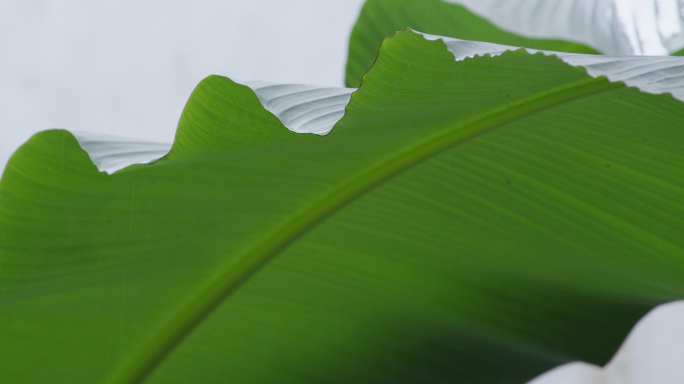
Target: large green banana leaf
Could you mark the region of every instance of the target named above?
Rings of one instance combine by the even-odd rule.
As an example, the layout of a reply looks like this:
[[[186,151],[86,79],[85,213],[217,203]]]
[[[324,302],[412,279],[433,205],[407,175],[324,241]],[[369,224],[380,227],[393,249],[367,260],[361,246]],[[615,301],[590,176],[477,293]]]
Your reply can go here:
[[[253,91],[224,77],[209,77],[198,86],[185,108],[171,153],[153,164],[130,166],[111,175],[98,171],[70,132],[56,130],[39,133],[12,156],[0,184],[0,379],[9,383],[522,383],[550,368],[576,359],[602,365],[609,359],[633,324],[653,306],[684,297],[684,128],[684,104],[669,95],[652,95],[595,77],[554,57],[520,51],[456,61],[441,41],[429,41],[408,30],[382,43],[376,62],[347,107],[345,116],[327,137],[292,133],[262,107]]]

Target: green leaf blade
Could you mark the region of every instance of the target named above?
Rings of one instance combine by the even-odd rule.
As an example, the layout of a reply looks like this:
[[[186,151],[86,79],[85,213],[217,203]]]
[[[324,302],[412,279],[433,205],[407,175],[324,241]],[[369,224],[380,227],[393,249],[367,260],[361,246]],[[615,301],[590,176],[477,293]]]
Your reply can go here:
[[[589,76],[555,58],[518,52],[455,62],[441,42],[429,42],[409,31],[388,40],[338,126],[326,137],[293,134],[262,108],[251,90],[215,76],[202,83],[186,107],[171,154],[153,164],[132,166],[109,176],[97,172],[68,132],[44,132],[15,155],[0,185],[2,300],[0,315],[5,336],[23,351],[3,375],[29,382],[48,377],[65,382],[220,382],[417,382],[522,382],[558,364],[578,359],[598,363],[606,362],[634,322],[654,305],[684,297],[681,191],[683,158],[680,150],[682,104],[668,95],[655,96]],[[27,370],[33,352],[44,362],[40,370]],[[93,361],[87,368],[67,372],[80,361]],[[11,349],[0,349],[10,362]]]

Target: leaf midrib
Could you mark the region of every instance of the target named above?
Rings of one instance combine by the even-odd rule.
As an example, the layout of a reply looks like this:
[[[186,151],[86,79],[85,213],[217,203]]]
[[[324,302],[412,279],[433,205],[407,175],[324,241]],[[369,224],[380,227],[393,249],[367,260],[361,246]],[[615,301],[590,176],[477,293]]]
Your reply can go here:
[[[612,83],[603,78],[594,78],[587,76],[579,80],[527,96],[513,103],[502,105],[479,115],[448,125],[441,131],[397,152],[391,156],[342,183],[295,214],[281,225],[265,235],[262,240],[219,272],[199,293],[194,299],[181,306],[180,310],[145,341],[140,346],[114,373],[107,382],[111,384],[135,384],[143,382],[183,340],[234,292],[287,247],[340,209],[391,178],[432,157],[463,142],[514,121],[564,103],[613,89],[624,87],[624,83]]]

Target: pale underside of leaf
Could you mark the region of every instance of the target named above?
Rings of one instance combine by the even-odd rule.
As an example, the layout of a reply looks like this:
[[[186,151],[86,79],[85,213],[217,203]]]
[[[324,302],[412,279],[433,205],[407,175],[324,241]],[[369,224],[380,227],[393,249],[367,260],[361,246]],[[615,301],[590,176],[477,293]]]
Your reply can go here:
[[[169,143],[159,143],[133,140],[111,135],[98,134],[89,132],[74,131],[73,134],[81,146],[88,154],[92,162],[99,170],[110,174],[133,164],[145,164],[153,162],[165,156],[170,150],[172,145]]]
[[[310,133],[322,135],[327,135],[344,115],[344,109],[348,104],[352,94],[357,89],[351,88],[325,87],[296,84],[275,84],[256,81],[238,82],[252,89],[265,109],[277,116],[286,128],[298,133]]]
[[[540,0],[443,0],[450,3],[461,5],[505,30],[532,38],[553,38],[579,42],[595,48],[608,55],[667,55],[684,48],[684,18],[681,11],[682,5],[680,0]]]

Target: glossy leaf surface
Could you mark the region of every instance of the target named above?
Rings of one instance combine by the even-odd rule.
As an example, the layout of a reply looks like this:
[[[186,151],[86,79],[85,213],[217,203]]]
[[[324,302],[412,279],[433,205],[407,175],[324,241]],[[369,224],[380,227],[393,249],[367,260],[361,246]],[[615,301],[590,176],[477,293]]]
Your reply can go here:
[[[68,131],[49,131],[36,136],[13,156],[0,183],[0,373],[8,382],[121,383],[325,382],[334,383],[522,383],[558,364],[578,360],[601,364],[609,359],[635,321],[657,304],[684,298],[684,206],[683,104],[668,95],[651,95],[587,74],[552,57],[520,51],[456,62],[440,41],[428,41],[408,30],[384,42],[376,63],[348,104],[345,116],[328,136],[294,134],[263,108],[252,91],[225,78],[209,77],[197,87],[184,111],[171,153],[152,165],[135,165],[110,175],[98,171]]]

